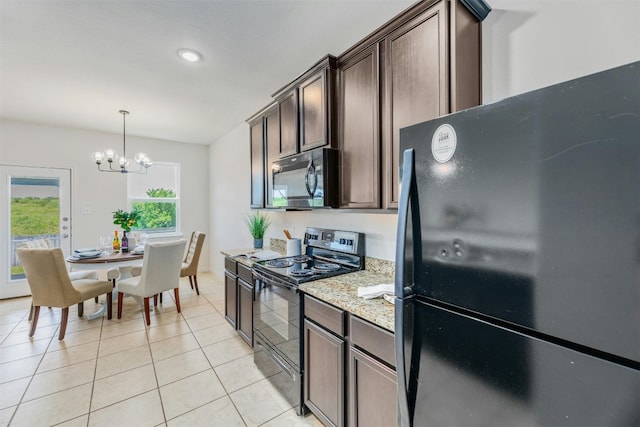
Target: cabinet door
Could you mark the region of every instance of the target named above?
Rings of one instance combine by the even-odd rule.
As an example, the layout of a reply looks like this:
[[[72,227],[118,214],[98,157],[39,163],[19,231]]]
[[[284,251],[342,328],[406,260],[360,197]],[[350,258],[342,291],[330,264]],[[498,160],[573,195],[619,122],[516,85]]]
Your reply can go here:
[[[326,98],[326,85],[325,72],[324,70],[301,84],[299,88],[300,106],[300,147],[302,151],[325,145],[327,144],[327,121]]]
[[[395,372],[380,362],[354,347],[350,347],[349,418],[350,426],[381,426],[388,427],[395,426],[397,421],[396,376]]]
[[[298,92],[296,88],[278,102],[280,130],[279,158],[298,153]]]
[[[376,43],[371,49],[339,65],[340,100],[339,122],[340,184],[340,208],[380,208],[380,158],[379,95],[379,47]]]
[[[263,119],[261,118],[250,125],[250,141],[251,163],[251,208],[260,208],[264,207],[265,201],[265,156],[263,126]]]
[[[230,324],[235,328],[237,323],[237,289],[236,276],[230,274],[225,271],[225,317]]]
[[[237,292],[238,304],[237,329],[239,334],[249,345],[253,346],[253,286],[238,277],[237,283],[238,283]]]
[[[273,207],[273,186],[272,165],[274,161],[278,159],[279,155],[279,140],[280,134],[278,109],[275,109],[265,115],[264,124],[267,127],[264,133],[265,137],[266,167],[265,172],[266,194],[266,198],[265,207]]]
[[[398,208],[398,189],[399,159],[402,155],[399,151],[399,129],[434,118],[449,112],[448,77],[447,29],[446,2],[442,1],[387,36],[384,41],[385,51],[385,128],[383,136],[386,175],[384,190],[384,208]]]
[[[312,322],[304,320],[304,402],[311,410],[325,425],[338,426],[343,426],[345,422],[344,403],[344,380],[345,372],[344,368],[345,342]]]

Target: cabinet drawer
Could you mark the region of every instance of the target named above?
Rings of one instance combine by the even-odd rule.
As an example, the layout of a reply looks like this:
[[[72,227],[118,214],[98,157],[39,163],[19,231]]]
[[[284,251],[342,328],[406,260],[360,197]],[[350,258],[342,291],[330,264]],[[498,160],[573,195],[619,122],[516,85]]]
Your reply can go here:
[[[351,315],[349,328],[350,334],[350,339],[352,344],[362,349],[395,368],[395,347],[394,334],[384,329],[370,323],[355,316]]]
[[[225,270],[226,270],[235,275],[237,274],[237,261],[235,260],[231,257],[225,257]]]
[[[325,328],[338,335],[343,338],[345,334],[345,312],[342,310],[307,295],[304,295],[304,311],[305,317],[321,325]]]
[[[248,267],[241,263],[237,263],[237,273],[240,278],[249,284],[253,284],[253,279],[252,272],[251,268]]]

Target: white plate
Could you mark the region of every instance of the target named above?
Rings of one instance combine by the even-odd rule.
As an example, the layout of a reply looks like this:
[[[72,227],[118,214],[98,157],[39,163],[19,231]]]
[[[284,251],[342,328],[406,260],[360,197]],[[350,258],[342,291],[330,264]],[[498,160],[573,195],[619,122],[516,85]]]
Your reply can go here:
[[[94,247],[95,248],[83,248],[74,250],[74,253],[78,254],[81,253],[95,252],[99,252],[99,250],[98,249]]]
[[[94,258],[100,256],[100,251],[96,250],[92,251],[82,252],[76,252],[75,255],[76,257],[84,259],[87,258]]]

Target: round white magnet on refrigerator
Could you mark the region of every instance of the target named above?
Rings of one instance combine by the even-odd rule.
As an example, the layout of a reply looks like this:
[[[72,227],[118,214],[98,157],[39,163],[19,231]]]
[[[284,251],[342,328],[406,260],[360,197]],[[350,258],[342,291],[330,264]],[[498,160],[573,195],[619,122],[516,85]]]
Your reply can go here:
[[[437,128],[433,135],[431,145],[432,154],[436,161],[440,163],[444,163],[450,160],[453,156],[456,150],[457,140],[456,134],[454,128],[448,124],[443,124]]]

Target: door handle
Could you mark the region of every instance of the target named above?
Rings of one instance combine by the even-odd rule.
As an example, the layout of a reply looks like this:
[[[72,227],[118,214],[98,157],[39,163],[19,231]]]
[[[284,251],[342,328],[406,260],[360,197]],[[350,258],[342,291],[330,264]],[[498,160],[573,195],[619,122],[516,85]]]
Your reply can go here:
[[[415,404],[420,353],[418,339],[413,336],[413,297],[415,282],[421,274],[418,267],[422,261],[422,242],[418,196],[415,169],[415,149],[409,149],[404,152],[403,167],[402,187],[398,213],[395,273],[395,340],[398,410],[397,414],[399,427],[413,427],[413,416],[415,409]],[[407,367],[407,359],[405,349],[407,345],[411,348],[410,361]],[[405,334],[413,338],[405,342]],[[411,262],[408,266],[407,251]]]

